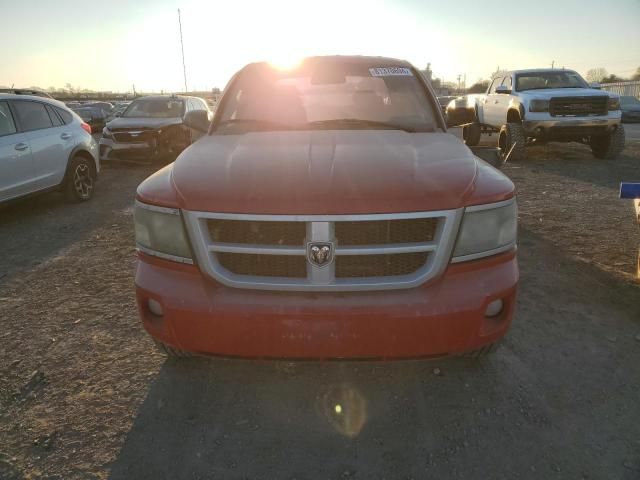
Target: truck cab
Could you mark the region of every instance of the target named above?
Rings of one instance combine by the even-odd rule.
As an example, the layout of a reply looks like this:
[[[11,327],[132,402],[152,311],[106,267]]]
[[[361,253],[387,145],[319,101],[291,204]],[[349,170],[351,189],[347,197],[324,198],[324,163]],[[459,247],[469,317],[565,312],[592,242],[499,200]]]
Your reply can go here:
[[[136,240],[139,258],[136,277],[137,304],[144,327],[168,355],[197,354],[268,358],[403,358],[457,354],[482,355],[489,353],[508,330],[513,316],[518,278],[516,253],[517,211],[514,185],[504,174],[474,154],[459,138],[448,132],[434,92],[417,69],[405,61],[387,57],[310,57],[294,68],[282,69],[263,62],[247,65],[230,80],[212,122],[188,112],[184,124],[207,133],[181,153],[176,161],[151,176],[138,187],[135,210]]]

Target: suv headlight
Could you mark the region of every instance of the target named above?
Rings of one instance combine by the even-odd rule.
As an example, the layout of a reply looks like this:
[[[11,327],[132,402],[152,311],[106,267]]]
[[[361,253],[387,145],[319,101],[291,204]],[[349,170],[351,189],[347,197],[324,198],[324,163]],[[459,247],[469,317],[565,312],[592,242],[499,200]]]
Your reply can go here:
[[[530,101],[529,106],[529,111],[532,112],[548,112],[549,110],[549,100],[538,99],[534,99]]]
[[[515,247],[517,236],[517,206],[515,198],[506,202],[468,207],[464,214],[453,255],[452,262],[458,262],[475,259],[497,254]]]
[[[608,101],[608,111],[615,111],[620,110],[620,103],[619,98],[610,97]]]
[[[134,213],[136,247],[144,253],[183,263],[193,263],[190,247],[179,210],[170,208],[153,206],[136,201]]]

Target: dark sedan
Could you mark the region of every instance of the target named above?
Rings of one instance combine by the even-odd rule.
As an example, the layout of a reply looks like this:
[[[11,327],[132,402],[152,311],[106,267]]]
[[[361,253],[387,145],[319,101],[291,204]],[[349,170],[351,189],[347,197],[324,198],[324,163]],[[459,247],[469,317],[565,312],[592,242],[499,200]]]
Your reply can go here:
[[[640,122],[640,101],[638,98],[631,96],[620,96],[620,102],[622,113],[622,122],[627,123]]]
[[[100,157],[101,161],[118,160],[145,163],[151,163],[156,160],[173,159],[199,136],[183,123],[188,112],[199,111],[210,121],[211,114],[204,100],[196,97],[159,95],[139,98],[133,101],[120,116],[109,121],[103,130],[100,142]]]

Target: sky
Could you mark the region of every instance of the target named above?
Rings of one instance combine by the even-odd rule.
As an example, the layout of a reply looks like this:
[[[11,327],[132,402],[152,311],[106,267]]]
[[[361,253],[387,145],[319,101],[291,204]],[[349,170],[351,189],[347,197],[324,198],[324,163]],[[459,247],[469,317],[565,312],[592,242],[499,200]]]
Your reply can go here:
[[[589,68],[601,67],[620,76],[630,76],[640,65],[640,0],[612,0],[608,2],[587,0],[547,0],[502,2],[406,0],[224,0],[212,1],[186,0],[111,0],[102,2],[81,0],[0,0],[3,23],[0,33],[0,86],[74,87],[110,91],[130,91],[134,84],[137,91],[183,91],[184,87],[177,10],[181,10],[188,90],[201,90],[224,86],[232,74],[247,63],[264,60],[285,64],[307,55],[353,54],[390,56],[408,60],[421,69],[430,63],[435,76],[452,82],[460,75],[466,75],[467,86],[497,70],[554,66],[572,68],[584,74]]]

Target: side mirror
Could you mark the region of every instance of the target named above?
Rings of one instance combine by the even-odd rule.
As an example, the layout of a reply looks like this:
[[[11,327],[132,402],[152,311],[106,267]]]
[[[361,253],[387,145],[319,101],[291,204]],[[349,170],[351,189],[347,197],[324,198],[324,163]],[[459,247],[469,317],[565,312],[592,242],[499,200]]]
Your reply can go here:
[[[590,88],[600,90],[601,88],[601,84],[598,82],[591,82],[589,85]]]
[[[202,110],[192,110],[186,114],[183,121],[184,125],[192,129],[205,134],[208,130],[210,122],[209,117],[209,112]]]
[[[122,112],[117,112],[113,115],[116,117],[120,117],[122,116]]]
[[[495,92],[497,94],[509,94],[511,93],[511,89],[508,87],[503,85],[499,85],[501,86],[496,87]]]

